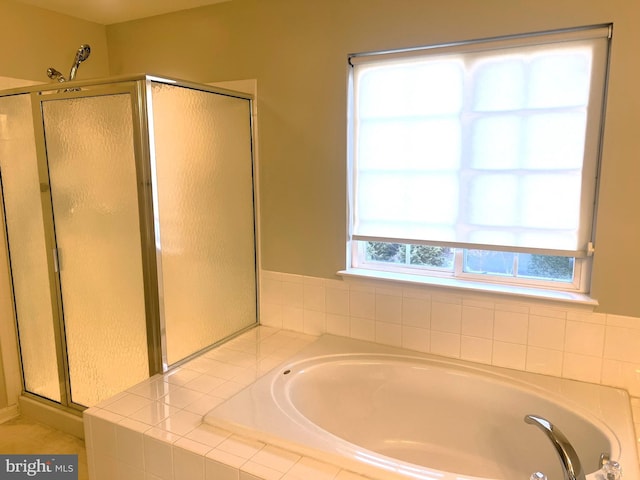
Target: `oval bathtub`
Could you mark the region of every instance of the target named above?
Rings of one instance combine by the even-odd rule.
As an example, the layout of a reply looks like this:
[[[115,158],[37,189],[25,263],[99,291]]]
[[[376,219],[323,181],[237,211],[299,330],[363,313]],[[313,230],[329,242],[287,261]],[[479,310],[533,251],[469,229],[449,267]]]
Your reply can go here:
[[[208,413],[205,422],[378,479],[399,478],[454,480],[466,479],[527,480],[533,472],[542,471],[552,480],[564,479],[559,459],[551,442],[541,431],[524,422],[525,415],[534,414],[548,419],[570,440],[580,459],[588,478],[598,479],[600,453],[605,453],[621,462],[627,478],[638,478],[636,454],[628,396],[620,390],[550,377],[477,365],[344,338],[325,335],[302,352]]]

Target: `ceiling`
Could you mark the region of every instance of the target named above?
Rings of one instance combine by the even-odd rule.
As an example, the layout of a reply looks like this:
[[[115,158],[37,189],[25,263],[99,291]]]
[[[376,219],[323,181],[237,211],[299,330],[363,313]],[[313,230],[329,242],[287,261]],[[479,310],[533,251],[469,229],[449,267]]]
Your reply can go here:
[[[217,3],[227,2],[232,0],[16,0],[22,3],[27,4],[101,24],[106,25],[158,15]]]

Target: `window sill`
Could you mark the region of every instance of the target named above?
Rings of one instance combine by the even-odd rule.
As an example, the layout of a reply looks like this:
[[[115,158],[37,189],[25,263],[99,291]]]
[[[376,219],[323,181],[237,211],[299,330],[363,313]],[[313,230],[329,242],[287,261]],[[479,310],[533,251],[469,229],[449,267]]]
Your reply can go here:
[[[486,283],[448,278],[426,277],[415,275],[364,269],[352,268],[337,272],[337,274],[347,279],[352,278],[386,281],[464,291],[531,299],[576,304],[593,307],[598,306],[598,301],[583,293],[546,289],[538,289],[500,284]]]

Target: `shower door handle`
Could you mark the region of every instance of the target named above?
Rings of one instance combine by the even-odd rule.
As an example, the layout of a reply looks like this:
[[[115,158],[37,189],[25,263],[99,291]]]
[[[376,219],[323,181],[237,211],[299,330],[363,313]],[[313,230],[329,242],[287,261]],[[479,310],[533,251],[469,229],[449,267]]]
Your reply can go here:
[[[54,272],[58,273],[60,271],[59,258],[59,253],[57,248],[53,248],[52,251],[53,264],[54,268]]]

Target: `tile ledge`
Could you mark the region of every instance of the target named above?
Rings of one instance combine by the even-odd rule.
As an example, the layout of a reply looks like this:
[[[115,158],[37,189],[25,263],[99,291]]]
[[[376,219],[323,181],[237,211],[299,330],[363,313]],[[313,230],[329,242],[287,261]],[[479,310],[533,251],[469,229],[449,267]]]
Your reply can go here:
[[[575,292],[569,292],[557,290],[529,288],[520,286],[477,282],[448,278],[429,277],[391,272],[378,271],[354,268],[338,271],[337,275],[341,276],[346,280],[355,279],[384,281],[446,289],[459,292],[463,291],[498,295],[573,304],[594,308],[598,305],[598,301],[587,294]]]

